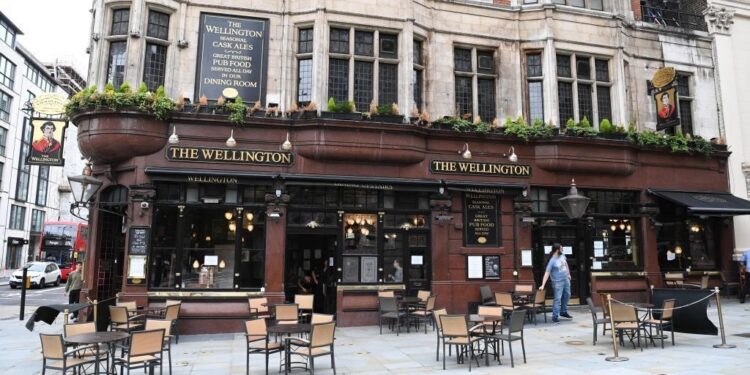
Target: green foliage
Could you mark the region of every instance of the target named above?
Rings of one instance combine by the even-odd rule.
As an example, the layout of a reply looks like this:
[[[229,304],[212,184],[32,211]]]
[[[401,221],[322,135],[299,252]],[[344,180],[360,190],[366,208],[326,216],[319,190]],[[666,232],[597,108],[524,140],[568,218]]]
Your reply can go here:
[[[104,92],[106,93],[109,92],[114,92],[115,90],[115,89],[112,83],[107,83],[104,88]]]
[[[235,124],[242,125],[245,119],[247,107],[243,102],[242,97],[238,95],[233,102],[229,102],[225,105],[229,113],[228,118],[230,122]]]
[[[89,87],[74,95],[66,106],[66,115],[71,116],[83,111],[104,108],[114,110],[118,110],[135,107],[140,111],[154,115],[157,119],[164,120],[170,115],[174,108],[174,102],[167,97],[163,87],[158,88],[156,94],[149,93],[144,83],[141,84],[138,91],[134,93],[128,84],[124,83],[117,91],[112,84],[106,84],[103,92],[99,92],[95,86]]]
[[[354,103],[350,101],[338,102],[338,103],[331,97],[328,101],[328,111],[336,113],[350,113],[354,112],[355,107]]]
[[[698,154],[701,154],[705,156],[709,156],[712,150],[712,146],[709,141],[699,136],[693,136],[693,139],[689,143],[691,147],[691,152]]]
[[[579,122],[580,127],[590,128],[592,127],[587,117],[588,116],[584,116],[580,123]]]
[[[141,93],[147,93],[148,91],[147,84],[146,86],[145,82],[142,82],[139,86],[138,92]]]
[[[555,128],[552,126],[546,125],[541,119],[536,119],[530,127],[522,117],[518,117],[515,121],[508,119],[505,124],[504,133],[507,135],[511,135],[526,141],[533,139],[547,138],[553,136]]]
[[[600,122],[599,129],[600,132],[606,134],[615,133],[616,131],[615,125],[614,127],[609,120],[605,118]]]
[[[382,116],[391,114],[391,105],[378,105],[377,108],[377,115],[378,115]]]
[[[666,136],[667,145],[668,145],[672,153],[687,153],[691,151],[688,145],[688,141],[686,137],[679,130],[674,136]]]
[[[575,121],[571,118],[569,118],[566,122],[566,128],[571,128],[576,126],[576,125]]]
[[[572,119],[569,119],[566,124],[566,133],[571,136],[588,137],[595,137],[600,133],[592,127],[586,116],[584,116],[582,120],[578,123],[574,123]]]
[[[120,93],[127,94],[131,94],[132,92],[132,90],[128,82],[124,82],[120,87],[118,91]]]
[[[665,135],[654,131],[649,130],[645,130],[641,132],[634,133],[635,143],[642,146],[663,147],[667,145],[667,140]]]

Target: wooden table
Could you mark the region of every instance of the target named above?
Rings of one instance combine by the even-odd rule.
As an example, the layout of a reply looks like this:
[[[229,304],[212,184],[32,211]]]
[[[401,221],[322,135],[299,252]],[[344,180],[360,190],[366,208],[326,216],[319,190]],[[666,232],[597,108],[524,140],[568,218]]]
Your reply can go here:
[[[86,333],[70,336],[64,339],[66,342],[74,344],[85,345],[95,345],[95,354],[97,358],[97,364],[95,367],[95,374],[99,375],[99,344],[107,344],[109,351],[109,355],[107,361],[107,373],[115,374],[114,365],[114,361],[110,373],[109,357],[113,355],[112,344],[116,342],[128,339],[130,335],[127,332],[102,332]]]
[[[294,324],[280,324],[276,323],[267,327],[267,331],[270,333],[281,334],[287,334],[287,341],[291,334],[306,333],[311,331],[311,324],[302,324],[298,323]],[[291,362],[290,348],[288,344],[286,347],[284,363],[282,365],[285,369],[285,373],[290,373],[293,364],[303,364],[306,366],[303,368],[307,369],[307,362]]]

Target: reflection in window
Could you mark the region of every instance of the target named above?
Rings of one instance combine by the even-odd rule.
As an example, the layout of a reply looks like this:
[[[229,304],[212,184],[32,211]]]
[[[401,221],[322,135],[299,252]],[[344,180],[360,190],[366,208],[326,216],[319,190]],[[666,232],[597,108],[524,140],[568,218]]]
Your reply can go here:
[[[153,220],[151,240],[152,240],[150,257],[149,278],[149,285],[153,288],[170,288],[175,286],[175,272],[179,272],[177,269],[177,254],[176,250],[177,242],[178,211],[177,207],[162,206],[156,208]]]
[[[123,41],[119,41],[110,43],[110,48],[109,52],[107,76],[107,82],[112,83],[115,87],[119,87],[124,81],[124,76],[126,60],[126,48],[127,42]]]
[[[342,279],[344,283],[374,283],[378,282],[378,260],[377,239],[378,235],[377,226],[377,215],[371,214],[346,214],[343,218],[344,225],[343,230],[344,245],[343,252]]]
[[[641,263],[637,237],[638,231],[637,221],[627,218],[597,218],[594,223],[594,236],[593,240],[594,258],[591,267],[592,271],[636,269],[640,268]]]

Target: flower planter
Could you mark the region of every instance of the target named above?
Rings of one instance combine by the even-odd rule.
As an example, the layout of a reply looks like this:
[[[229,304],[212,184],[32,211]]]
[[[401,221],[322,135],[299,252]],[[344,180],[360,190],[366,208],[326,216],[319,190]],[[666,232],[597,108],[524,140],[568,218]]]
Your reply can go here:
[[[399,124],[403,123],[403,116],[399,115],[374,115],[376,116],[371,116],[370,121],[380,122],[387,123],[392,123]]]
[[[323,111],[321,114],[321,118],[340,120],[357,121],[362,119],[361,113],[354,112],[348,113],[344,113],[334,112]]]
[[[626,140],[627,138],[627,134],[623,133],[599,133],[597,137],[604,138],[604,139],[621,140]]]
[[[260,118],[264,118],[266,117],[265,113],[267,113],[263,110],[259,110],[249,114],[248,117]]]
[[[317,111],[296,111],[298,112],[293,112],[291,116],[289,117],[292,119],[312,119],[317,118]]]

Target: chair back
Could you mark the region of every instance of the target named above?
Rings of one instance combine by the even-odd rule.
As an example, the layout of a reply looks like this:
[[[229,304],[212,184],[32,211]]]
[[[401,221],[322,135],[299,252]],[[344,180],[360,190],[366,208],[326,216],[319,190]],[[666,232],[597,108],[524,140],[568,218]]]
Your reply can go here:
[[[157,329],[155,330],[139,331],[131,333],[129,354],[130,358],[146,355],[150,355],[160,353],[162,352],[163,342],[165,335],[165,331],[162,329]]]
[[[443,315],[440,316],[443,333],[444,337],[468,337],[468,329],[465,315]]]
[[[268,302],[266,297],[263,297],[259,298],[251,298],[248,300],[248,304],[251,311],[252,312],[254,311],[260,313],[264,313],[268,312],[268,308],[267,304]]]
[[[145,325],[144,329],[147,331],[163,329],[164,331],[164,335],[169,336],[171,331],[172,321],[164,319],[148,319],[145,321]]]
[[[276,320],[281,321],[297,321],[298,319],[299,309],[297,304],[280,304],[275,306],[275,314]]]
[[[637,313],[635,308],[631,306],[617,303],[613,303],[611,306],[612,312],[612,320],[617,323],[618,322],[637,322],[638,318]]]
[[[43,358],[47,359],[62,360],[65,352],[64,347],[62,335],[40,334]]]
[[[513,306],[513,302],[512,295],[509,293],[498,292],[496,293],[495,294],[495,300],[497,305],[505,307],[509,307],[512,308]]]
[[[129,312],[132,312],[137,310],[137,303],[134,301],[125,301],[123,302],[118,302],[117,301],[116,306],[119,306],[126,307]]]
[[[181,303],[171,305],[167,305],[164,319],[167,320],[175,320],[179,318],[179,314],[181,306]]]
[[[602,307],[602,313],[604,318],[609,318],[610,314],[609,313],[609,309],[608,307],[606,294],[600,294],[600,296]]]
[[[378,291],[378,297],[395,297],[395,295],[394,291],[390,290],[384,290],[382,291]]]
[[[313,348],[332,345],[334,341],[335,331],[335,322],[329,322],[327,323],[321,323],[312,325],[311,333],[310,338],[310,347]]]
[[[253,319],[245,322],[245,328],[247,336],[254,336],[263,337],[267,336],[267,328],[265,319]]]
[[[531,294],[532,294],[534,289],[534,285],[532,284],[515,284],[514,290],[516,293]]]
[[[667,299],[663,301],[662,310],[661,320],[671,320],[673,316],[673,310],[677,301],[674,299]]]
[[[512,312],[510,319],[509,328],[508,332],[509,334],[523,331],[524,324],[526,311],[524,310],[517,310]]]
[[[381,313],[386,312],[397,312],[398,310],[398,306],[397,301],[395,297],[379,297],[379,305]]]
[[[168,306],[180,304],[183,302],[180,300],[173,300],[167,299],[165,302],[165,306]]]
[[[95,322],[84,322],[86,323],[66,324],[64,327],[64,334],[66,338],[72,336],[80,334],[91,333],[96,333],[96,326]]]
[[[481,297],[483,302],[491,301],[493,297],[493,294],[489,285],[483,285],[481,286],[480,287],[480,291]]]
[[[304,310],[313,310],[314,295],[311,294],[307,295],[303,295],[297,294],[294,299],[294,303],[297,304],[299,309]]]
[[[546,302],[546,294],[544,290],[537,290],[535,293],[534,304],[538,306],[545,306]]]
[[[431,295],[431,292],[428,290],[419,290],[417,294],[417,296],[421,301],[426,302]]]
[[[503,316],[503,308],[499,306],[480,306],[482,305],[478,306],[478,310],[477,314],[479,315],[486,316]]]
[[[126,307],[122,306],[109,306],[110,318],[112,323],[119,324],[128,324],[128,312]]]
[[[334,317],[333,315],[323,314],[313,313],[311,319],[310,324],[328,323],[334,321]]]
[[[595,322],[597,318],[596,313],[596,308],[591,297],[587,297],[586,301],[591,313],[592,319]]]
[[[426,312],[427,311],[431,311],[434,309],[437,296],[432,296],[428,297],[425,307]]]
[[[442,328],[441,319],[442,316],[447,315],[447,310],[444,308],[439,309],[433,310],[433,314],[436,325],[439,332],[442,332]]]

